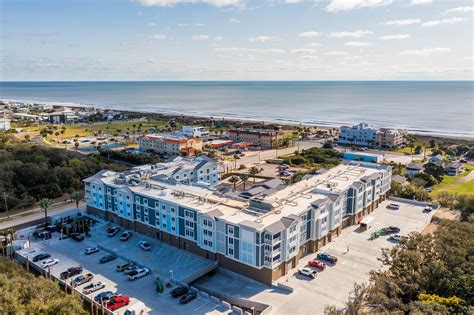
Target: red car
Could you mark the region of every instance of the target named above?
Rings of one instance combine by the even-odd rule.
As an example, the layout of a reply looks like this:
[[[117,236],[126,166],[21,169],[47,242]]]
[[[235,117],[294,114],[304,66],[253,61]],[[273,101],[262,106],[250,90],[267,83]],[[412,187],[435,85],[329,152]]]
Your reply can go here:
[[[107,309],[113,311],[124,306],[128,305],[130,302],[130,300],[128,296],[122,296],[124,297],[119,296],[112,299],[107,302]]]
[[[325,270],[326,266],[326,264],[325,263],[318,260],[312,260],[308,262],[309,265],[316,268],[321,270]]]

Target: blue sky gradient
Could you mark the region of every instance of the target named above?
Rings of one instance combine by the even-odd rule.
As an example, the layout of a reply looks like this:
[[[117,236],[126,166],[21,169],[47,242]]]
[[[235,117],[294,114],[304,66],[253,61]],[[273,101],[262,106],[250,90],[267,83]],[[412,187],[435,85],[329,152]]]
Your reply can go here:
[[[0,38],[0,53],[1,59],[0,80],[298,80],[473,80],[473,1],[388,0],[268,1],[217,0],[0,0],[1,21]]]

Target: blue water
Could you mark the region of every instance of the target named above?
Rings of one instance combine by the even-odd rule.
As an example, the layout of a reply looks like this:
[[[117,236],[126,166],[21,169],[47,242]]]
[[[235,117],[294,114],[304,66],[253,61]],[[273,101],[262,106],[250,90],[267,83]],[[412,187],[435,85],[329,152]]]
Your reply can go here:
[[[155,112],[168,112],[219,117],[230,117],[329,125],[351,124],[364,121],[379,127],[403,128],[420,133],[445,134],[474,137],[474,81],[294,81],[288,82],[246,81],[230,82],[0,82],[0,99],[29,100],[47,102],[68,102],[121,110],[137,110]]]

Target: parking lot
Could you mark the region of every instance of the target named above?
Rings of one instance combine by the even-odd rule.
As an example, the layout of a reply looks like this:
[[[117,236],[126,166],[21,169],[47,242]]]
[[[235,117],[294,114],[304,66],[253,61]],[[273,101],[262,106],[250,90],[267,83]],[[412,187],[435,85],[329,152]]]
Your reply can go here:
[[[397,243],[389,240],[389,236],[382,236],[374,240],[369,240],[371,233],[380,228],[391,226],[397,226],[401,229],[400,234],[405,236],[414,231],[421,231],[430,221],[433,213],[423,213],[424,207],[400,202],[394,202],[400,205],[400,210],[392,210],[385,208],[392,201],[386,200],[370,216],[374,217],[373,225],[369,230],[360,232],[358,225],[343,229],[342,235],[321,249],[339,258],[337,264],[333,266],[329,266],[314,279],[299,275],[296,268],[291,270],[288,275],[277,282],[292,287],[294,291],[285,294],[274,288],[261,286],[255,284],[233,285],[227,282],[225,292],[272,306],[271,314],[323,314],[325,305],[332,305],[343,306],[353,288],[353,284],[369,281],[369,271],[383,267],[377,259],[381,254],[381,249],[393,247]],[[224,282],[217,278],[206,282],[206,286],[216,290]],[[306,267],[308,262],[316,258],[316,253],[301,258],[298,268]]]
[[[180,304],[178,299],[173,299],[169,293],[172,288],[166,288],[163,294],[157,293],[155,289],[155,277],[168,281],[172,270],[174,279],[182,280],[197,272],[205,271],[213,262],[151,239],[141,235],[134,233],[131,239],[125,242],[120,241],[120,233],[113,237],[108,237],[105,232],[105,226],[99,225],[92,230],[92,237],[80,242],[70,239],[59,240],[59,234],[54,232],[51,240],[32,241],[32,253],[30,248],[17,252],[23,256],[29,255],[29,260],[36,255],[45,252],[51,254],[51,258],[59,258],[59,263],[50,267],[51,274],[59,279],[59,274],[71,267],[82,266],[83,270],[82,274],[90,273],[94,274],[93,281],[75,288],[80,293],[84,287],[93,282],[99,281],[105,284],[105,288],[87,295],[91,298],[104,291],[120,292],[123,296],[128,295],[131,303],[126,307],[122,307],[113,314],[123,314],[127,309],[141,302],[147,307],[140,307],[145,310],[144,314],[202,314],[210,312],[217,314],[228,313],[228,310],[212,300],[199,296],[187,304]],[[124,273],[116,271],[116,266],[125,260],[119,256],[131,259],[150,269],[152,274],[133,281],[129,280]],[[84,249],[98,245],[118,254],[119,258],[102,264],[98,260],[110,252],[103,249],[96,253],[89,255],[84,255]],[[152,250],[144,252],[137,244],[142,239],[149,241],[152,246]],[[75,276],[67,280],[69,284]],[[39,266],[39,262],[34,264]]]

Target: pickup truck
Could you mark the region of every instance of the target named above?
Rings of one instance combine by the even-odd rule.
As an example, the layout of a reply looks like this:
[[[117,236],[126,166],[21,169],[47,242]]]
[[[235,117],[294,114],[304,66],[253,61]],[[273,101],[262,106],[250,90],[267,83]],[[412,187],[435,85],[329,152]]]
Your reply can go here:
[[[62,272],[61,271],[60,277],[63,281],[64,280],[74,276],[77,275],[81,274],[83,270],[83,268],[79,266],[80,267],[74,267],[68,268],[66,271]]]
[[[72,287],[76,287],[85,283],[92,281],[92,280],[94,277],[92,273],[86,273],[88,274],[81,275],[77,277],[71,281],[71,285]]]

